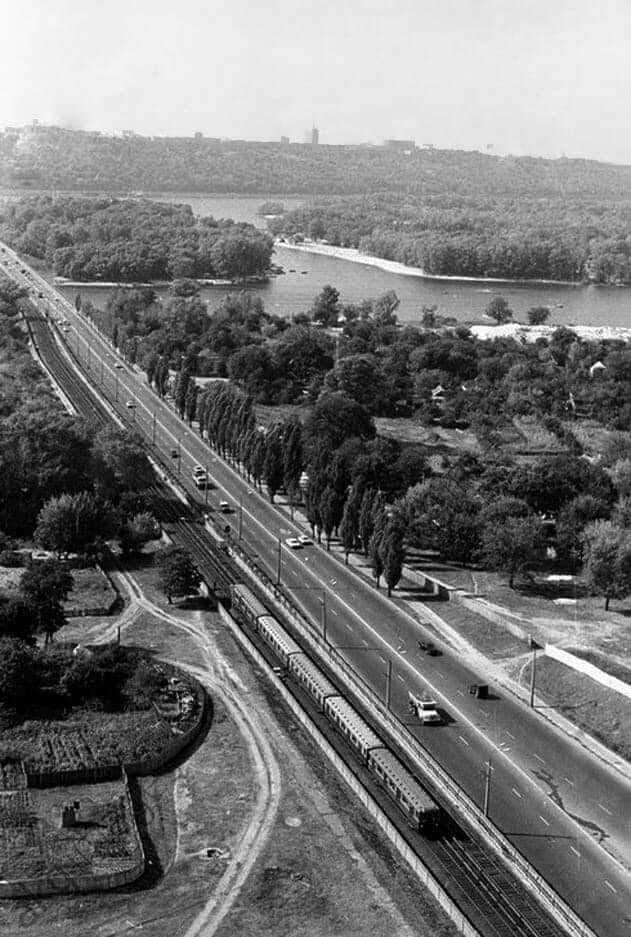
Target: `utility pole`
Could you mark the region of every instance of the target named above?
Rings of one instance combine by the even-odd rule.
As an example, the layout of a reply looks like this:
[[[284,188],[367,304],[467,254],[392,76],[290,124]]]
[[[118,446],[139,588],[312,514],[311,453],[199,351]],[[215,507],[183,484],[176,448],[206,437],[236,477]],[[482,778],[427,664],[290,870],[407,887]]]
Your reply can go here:
[[[276,585],[280,587],[281,581],[281,552],[282,548],[281,539],[281,534],[279,530],[278,536],[277,559],[277,570]]]
[[[483,808],[484,816],[488,818],[489,812],[490,796],[491,778],[492,766],[490,756],[485,765],[485,777],[484,800]]]
[[[156,437],[156,413],[154,409],[152,416],[152,445],[156,446],[155,445]]]
[[[328,643],[327,630],[326,598],[326,594],[323,589],[321,601],[321,613],[322,635],[325,642]]]
[[[539,646],[530,635],[529,639],[529,643],[533,653],[531,670],[530,691],[530,708],[534,708],[535,694],[536,670],[536,653]]]
[[[118,376],[116,373],[115,378],[115,399],[117,403],[119,399],[119,385]]]
[[[204,501],[206,507],[208,504],[209,476],[208,469],[208,464],[205,467],[205,473],[204,496]]]
[[[386,696],[385,701],[387,710],[390,710],[391,706],[391,697],[392,675],[392,659],[388,658],[387,664],[386,681]]]
[[[238,529],[238,539],[240,540],[242,539],[243,521],[243,500],[241,495],[239,506]]]
[[[101,364],[100,371],[100,379],[102,385],[104,381],[104,365],[102,357],[100,360],[100,366]]]

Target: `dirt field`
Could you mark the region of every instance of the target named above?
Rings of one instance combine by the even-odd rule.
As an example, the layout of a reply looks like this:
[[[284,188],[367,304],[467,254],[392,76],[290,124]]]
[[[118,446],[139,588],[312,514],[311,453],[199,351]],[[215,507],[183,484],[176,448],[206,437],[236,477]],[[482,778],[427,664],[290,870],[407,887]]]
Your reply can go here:
[[[268,934],[277,937],[320,937],[367,935],[374,937],[452,937],[456,930],[409,872],[289,713],[276,698],[273,690],[261,680],[214,613],[193,608],[185,612],[170,607],[168,612],[206,628],[216,646],[213,664],[240,693],[263,727],[280,770],[280,798],[270,834],[231,909],[215,931],[221,937]],[[10,910],[0,902],[0,937],[13,937],[17,931],[33,937],[61,934],[68,937],[114,937],[136,928],[149,937],[182,937],[197,932],[189,929],[228,866],[242,830],[252,812],[256,790],[250,755],[232,716],[211,689],[215,711],[207,737],[190,758],[169,774],[136,782],[152,846],[148,875],[140,888],[80,899],[54,899],[53,905],[32,902]],[[199,644],[176,627],[144,610],[128,617],[122,640],[153,647],[156,652],[198,668],[201,663]],[[74,619],[60,638],[88,640],[112,622]],[[137,574],[147,598],[167,608],[155,587],[151,569]]]

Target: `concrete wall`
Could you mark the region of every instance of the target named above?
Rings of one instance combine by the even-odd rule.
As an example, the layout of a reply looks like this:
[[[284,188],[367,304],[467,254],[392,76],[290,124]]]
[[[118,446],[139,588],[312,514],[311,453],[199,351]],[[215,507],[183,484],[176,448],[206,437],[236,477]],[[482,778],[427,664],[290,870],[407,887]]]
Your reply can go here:
[[[226,610],[220,605],[221,616],[239,642],[274,684],[279,695],[283,698],[298,720],[323,752],[352,791],[358,798],[417,876],[422,883],[444,909],[457,928],[458,932],[466,937],[480,937],[480,933],[471,923],[462,911],[418,857],[351,769],[339,755],[289,691],[284,683],[273,671],[265,659],[242,631]]]
[[[545,650],[545,655],[587,676],[608,688],[631,699],[631,685],[607,673],[591,663],[556,646],[547,644]]]

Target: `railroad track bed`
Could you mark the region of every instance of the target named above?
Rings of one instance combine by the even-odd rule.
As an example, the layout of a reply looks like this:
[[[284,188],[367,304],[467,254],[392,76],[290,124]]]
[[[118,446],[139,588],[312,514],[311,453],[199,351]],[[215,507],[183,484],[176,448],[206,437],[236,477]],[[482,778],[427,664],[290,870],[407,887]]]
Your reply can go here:
[[[372,782],[373,795],[404,836],[470,919],[486,937],[559,937],[560,929],[529,893],[482,843],[473,839],[452,823],[436,838],[425,837],[408,827],[390,798]],[[221,594],[232,584],[244,578],[236,564],[210,538],[198,513],[178,499],[166,483],[157,482],[152,492],[156,514],[175,540],[190,551],[205,581]],[[29,311],[27,322],[33,341],[47,368],[60,385],[79,414],[99,426],[112,422],[112,415],[77,375],[51,334],[49,326],[41,313]],[[314,719],[330,740],[343,749],[345,761],[349,761],[349,749],[312,704]],[[271,651],[248,626],[241,623],[248,635],[273,665],[274,659]],[[132,425],[128,414],[120,403],[109,400],[110,404],[126,425]],[[291,689],[305,708],[309,710],[309,699],[296,681]],[[151,455],[168,471],[168,461],[154,448]],[[356,759],[351,769],[360,775],[364,770]]]

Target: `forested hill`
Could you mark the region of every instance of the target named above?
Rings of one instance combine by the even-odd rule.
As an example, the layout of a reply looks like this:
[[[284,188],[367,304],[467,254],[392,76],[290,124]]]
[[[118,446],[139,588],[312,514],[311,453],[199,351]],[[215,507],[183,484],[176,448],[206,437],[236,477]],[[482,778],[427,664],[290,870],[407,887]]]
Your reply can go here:
[[[610,201],[631,199],[631,168],[583,160],[498,157],[475,152],[418,149],[409,154],[385,147],[287,145],[197,138],[116,137],[51,127],[36,127],[0,134],[0,185],[103,192],[156,191],[274,194],[361,194],[383,189],[411,192],[425,196],[451,194],[545,198],[570,196]]]

